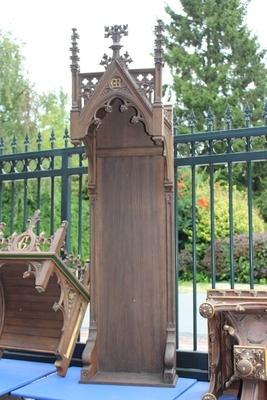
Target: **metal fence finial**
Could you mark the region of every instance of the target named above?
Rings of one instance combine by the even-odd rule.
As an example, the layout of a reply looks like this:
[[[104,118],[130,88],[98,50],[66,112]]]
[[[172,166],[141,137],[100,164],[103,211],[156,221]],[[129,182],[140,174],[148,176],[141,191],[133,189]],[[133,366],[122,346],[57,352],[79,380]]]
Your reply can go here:
[[[209,106],[207,114],[207,131],[212,131],[214,128],[214,123],[215,117],[214,119],[214,114],[210,106]]]
[[[28,152],[30,142],[28,133],[25,134],[24,143],[24,151],[27,152]]]
[[[12,153],[16,153],[17,145],[17,139],[14,133],[13,138],[11,143]]]
[[[232,122],[233,120],[231,107],[230,107],[228,103],[225,113],[225,119],[226,129],[228,130],[232,128]]]
[[[195,128],[196,124],[196,119],[195,114],[193,108],[189,116],[188,120],[188,124],[190,128],[191,133],[194,133]]]
[[[69,133],[67,128],[65,128],[64,132],[64,136],[63,136],[65,148],[69,147],[68,146],[69,137]]]
[[[49,138],[51,147],[53,150],[55,143],[55,137],[54,128],[51,128],[50,138]]]
[[[42,150],[41,149],[42,141],[42,134],[40,130],[39,129],[37,136],[37,140],[36,140],[38,151]]]
[[[264,111],[263,115],[264,121],[265,126],[267,126],[267,97],[265,100],[264,107]]]
[[[252,110],[248,103],[247,102],[244,109],[244,113],[245,125],[246,127],[250,127],[251,123],[252,114]]]

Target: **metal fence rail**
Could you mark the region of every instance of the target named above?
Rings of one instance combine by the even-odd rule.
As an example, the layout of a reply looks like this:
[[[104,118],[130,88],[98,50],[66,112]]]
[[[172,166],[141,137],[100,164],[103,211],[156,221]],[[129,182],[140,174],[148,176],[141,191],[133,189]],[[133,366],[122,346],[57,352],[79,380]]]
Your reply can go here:
[[[201,340],[198,328],[202,323],[198,315],[198,307],[200,303],[198,287],[198,274],[201,263],[199,240],[201,234],[199,224],[199,215],[202,206],[208,209],[209,217],[207,222],[210,237],[206,239],[210,260],[206,279],[210,288],[218,288],[218,284],[221,279],[217,266],[216,248],[220,244],[216,236],[216,192],[219,184],[224,193],[227,210],[227,237],[223,240],[227,242],[229,253],[228,258],[229,268],[227,278],[228,288],[234,288],[241,278],[236,270],[235,259],[235,251],[238,246],[237,242],[236,222],[234,193],[236,189],[237,174],[242,183],[242,195],[246,200],[246,220],[247,230],[244,235],[248,238],[247,262],[249,270],[248,285],[253,290],[255,283],[255,270],[254,266],[255,246],[255,237],[253,217],[256,175],[259,168],[263,171],[267,166],[267,126],[250,127],[250,118],[246,119],[245,128],[237,129],[231,129],[231,117],[226,122],[226,130],[212,131],[212,123],[207,124],[207,131],[198,133],[194,132],[195,123],[189,122],[189,134],[176,134],[174,138],[175,158],[174,164],[177,184],[176,189],[176,250],[178,291],[177,292],[177,318],[178,322],[177,337],[178,348],[197,351]],[[190,334],[183,329],[184,322],[180,317],[184,315],[185,299],[189,299],[189,294],[182,295],[179,286],[179,280],[183,279],[184,264],[181,268],[182,257],[185,252],[185,241],[187,254],[191,256],[187,266],[191,271],[192,281],[190,291],[191,300],[188,306],[192,318],[191,335],[189,344],[185,345],[184,334]],[[185,196],[182,178],[187,175],[187,195],[190,199],[185,206],[190,209],[191,224],[184,229]],[[208,193],[207,198],[199,198],[198,192],[204,185]],[[198,184],[198,179],[205,176],[205,184]],[[223,288],[227,284],[219,283]],[[185,229],[188,234],[185,239]],[[205,341],[204,348],[208,345]],[[202,351],[204,346],[200,346]]]
[[[209,264],[206,272],[208,285],[214,288],[221,284],[218,272],[218,260],[216,254],[218,243],[216,220],[217,211],[216,194],[219,190],[217,186],[222,177],[227,215],[228,270],[226,279],[229,287],[234,288],[239,279],[235,262],[236,232],[235,224],[236,218],[235,206],[236,176],[241,177],[243,193],[246,199],[246,218],[248,248],[247,255],[249,288],[255,288],[255,237],[257,233],[254,228],[255,182],[259,169],[267,172],[267,127],[250,127],[250,118],[246,118],[245,129],[231,129],[231,118],[227,118],[225,130],[213,131],[212,119],[208,121],[206,132],[194,133],[194,123],[189,122],[189,134],[175,134],[174,139],[176,187],[176,227],[177,293],[177,317],[178,369],[185,376],[192,375],[204,378],[200,373],[192,374],[192,368],[198,370],[206,370],[207,358],[206,353],[200,356],[199,350],[206,350],[206,340],[203,347],[202,339],[208,336],[202,332],[203,325],[198,316],[198,305],[204,298],[199,299],[199,287],[198,276],[201,265],[199,250],[200,240],[199,213],[201,206],[200,200],[208,210],[209,237],[205,239],[209,250]],[[6,224],[7,234],[25,229],[28,218],[35,209],[40,209],[42,217],[37,228],[39,232],[45,231],[47,235],[52,234],[62,220],[68,220],[69,224],[66,244],[67,250],[85,259],[89,258],[89,204],[87,192],[87,160],[84,156],[84,147],[69,147],[67,130],[62,140],[63,148],[55,148],[55,135],[52,130],[50,137],[46,140],[48,149],[44,149],[41,134],[37,135],[37,149],[30,148],[28,137],[22,138],[23,145],[18,145],[15,136],[11,143],[11,151],[4,154],[4,143],[0,138],[0,220]],[[200,184],[198,180],[204,176],[208,194],[207,199],[199,199]],[[181,282],[186,276],[189,283],[187,291],[183,292]],[[182,265],[185,249],[189,258],[186,269]],[[265,125],[267,120],[266,112]]]
[[[28,217],[37,209],[41,209],[41,220],[37,227],[38,234],[41,230],[51,236],[63,219],[69,222],[66,243],[67,252],[74,252],[81,257],[87,259],[89,255],[88,230],[89,218],[89,205],[87,199],[86,185],[87,173],[87,161],[84,156],[84,147],[69,147],[66,132],[64,137],[65,148],[54,149],[55,136],[52,130],[50,140],[50,148],[46,150],[41,150],[41,137],[38,133],[37,142],[37,149],[29,152],[29,138],[24,138],[24,148],[17,154],[17,139],[13,137],[11,154],[3,154],[3,141],[1,141],[0,152],[0,221],[5,223],[7,231],[12,234],[14,230],[21,231],[25,229]]]

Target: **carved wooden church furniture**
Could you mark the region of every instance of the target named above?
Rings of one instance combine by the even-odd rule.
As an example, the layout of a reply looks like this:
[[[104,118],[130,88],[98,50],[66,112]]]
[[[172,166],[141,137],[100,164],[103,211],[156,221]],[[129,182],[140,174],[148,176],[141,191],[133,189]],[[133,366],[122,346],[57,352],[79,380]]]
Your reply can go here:
[[[203,317],[208,318],[209,354],[209,367],[210,383],[209,392],[203,396],[202,400],[214,400],[218,399],[225,389],[229,388],[233,383],[240,382],[241,400],[267,400],[267,394],[267,291],[243,290],[209,290],[207,294],[207,301],[200,306],[200,313]]]
[[[111,383],[157,385],[174,385],[176,380],[175,301],[174,232],[173,203],[173,144],[171,107],[163,107],[162,100],[163,24],[160,20],[156,28],[155,55],[155,69],[127,69],[131,60],[128,53],[120,54],[122,36],[128,34],[126,25],[105,27],[105,37],[111,37],[113,42],[111,46],[113,53],[111,57],[104,55],[101,63],[105,68],[105,72],[89,73],[80,73],[76,29],[73,29],[71,54],[72,86],[71,137],[74,144],[84,141],[89,161],[89,193],[91,208],[91,316],[89,337],[83,355],[83,368],[81,374],[81,383]]]
[[[1,354],[4,350],[15,349],[51,353],[56,355],[56,366],[58,374],[64,376],[69,365],[84,316],[89,299],[88,291],[89,279],[87,267],[80,282],[65,261],[61,259],[60,254],[64,241],[68,223],[64,222],[49,241],[42,235],[37,236],[33,230],[35,225],[39,220],[39,211],[37,211],[32,218],[26,231],[18,235],[14,234],[8,239],[4,238],[2,223],[0,227],[0,344]],[[46,251],[42,251],[42,247],[46,247]]]

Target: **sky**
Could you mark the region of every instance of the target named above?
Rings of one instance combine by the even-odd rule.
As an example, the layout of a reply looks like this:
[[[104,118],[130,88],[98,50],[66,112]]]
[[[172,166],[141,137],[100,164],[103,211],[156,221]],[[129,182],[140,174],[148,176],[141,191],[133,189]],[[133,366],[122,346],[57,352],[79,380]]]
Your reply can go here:
[[[102,67],[99,64],[103,54],[109,51],[110,39],[104,39],[104,25],[128,24],[129,35],[122,40],[123,50],[128,51],[133,61],[131,68],[153,67],[153,54],[154,38],[153,30],[156,20],[159,18],[166,22],[166,14],[164,9],[167,2],[176,12],[180,10],[179,0],[96,0],[0,0],[0,30],[10,31],[14,37],[24,43],[23,52],[25,59],[25,65],[30,81],[34,83],[37,91],[57,90],[61,87],[70,94],[71,85],[69,64],[71,28],[76,27],[80,36],[79,44],[80,50],[80,62],[81,72],[88,72],[101,71]],[[267,6],[267,0],[251,0],[248,10],[247,24],[253,33],[257,35],[262,48],[267,48],[266,22]],[[164,83],[170,83],[170,76],[167,71],[164,76]]]

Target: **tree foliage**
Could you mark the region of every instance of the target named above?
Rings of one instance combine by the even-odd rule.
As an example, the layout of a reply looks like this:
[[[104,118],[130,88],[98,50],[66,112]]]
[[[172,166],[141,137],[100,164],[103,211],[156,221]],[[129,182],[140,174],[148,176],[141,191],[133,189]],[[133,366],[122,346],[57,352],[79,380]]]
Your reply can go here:
[[[201,129],[207,116],[205,112],[211,106],[216,117],[216,128],[222,127],[226,104],[232,106],[234,111],[234,120],[238,126],[243,118],[243,112],[247,103],[252,107],[254,122],[262,119],[262,112],[264,97],[266,89],[266,68],[264,64],[265,50],[261,50],[257,39],[249,30],[245,23],[245,19],[248,1],[234,0],[179,0],[184,10],[180,13],[176,13],[167,5],[166,10],[170,18],[170,22],[167,26],[167,37],[166,41],[167,49],[166,60],[171,69],[173,77],[173,86],[177,99],[177,112],[180,119],[185,120],[193,108],[199,128]]]
[[[36,148],[37,131],[43,132],[44,144],[49,146],[49,136],[52,127],[58,134],[62,131],[62,138],[64,133],[64,129],[68,126],[69,119],[68,112],[68,98],[66,93],[61,89],[57,92],[37,93],[28,77],[24,67],[24,59],[22,53],[22,44],[18,41],[14,39],[10,33],[5,33],[0,31],[0,135],[4,140],[6,150],[10,151],[10,144],[14,135],[18,138],[18,151],[23,150],[23,139],[27,133],[31,144],[30,148]]]
[[[32,87],[26,76],[23,64],[23,58],[20,44],[13,39],[10,34],[6,33],[0,32],[0,136],[4,137],[8,140],[15,134],[19,132],[24,133],[31,133],[35,128],[35,115],[33,93]]]
[[[65,129],[69,124],[68,101],[68,97],[62,88],[57,92],[53,91],[53,92],[44,93],[38,96],[38,114],[37,118],[38,128],[41,131],[45,145],[49,147],[49,140],[51,132],[51,126],[57,134],[57,148],[64,145],[63,135]],[[61,133],[61,137],[58,137],[60,135]]]

